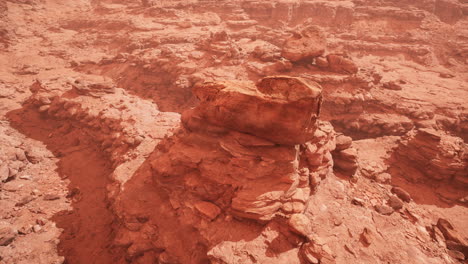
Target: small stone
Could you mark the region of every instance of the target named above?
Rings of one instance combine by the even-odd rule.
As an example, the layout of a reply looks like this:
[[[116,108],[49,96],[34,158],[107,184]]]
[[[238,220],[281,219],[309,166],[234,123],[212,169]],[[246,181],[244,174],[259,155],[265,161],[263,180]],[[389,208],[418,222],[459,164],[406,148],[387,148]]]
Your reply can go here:
[[[201,201],[197,203],[196,202],[195,207],[196,209],[205,216],[209,218],[211,220],[215,219],[221,212],[221,209],[216,205],[210,202]]]
[[[463,244],[464,240],[454,229],[452,224],[447,220],[442,218],[439,218],[437,223],[437,227],[439,228],[446,240],[448,240],[453,241],[458,243]]]
[[[42,231],[42,227],[39,225],[34,225],[33,227],[33,231],[36,233],[40,231],[41,229]]]
[[[409,202],[411,201],[411,197],[410,194],[403,189],[399,187],[392,187],[391,192],[395,194],[402,200],[405,202]]]
[[[447,241],[446,242],[446,247],[450,250],[458,251],[462,253],[466,256],[468,256],[468,244],[464,244],[456,242],[449,240]],[[440,235],[443,237],[443,234]],[[434,229],[437,230],[439,229]]]
[[[43,113],[49,110],[50,109],[50,105],[41,105],[43,106],[39,107],[38,111],[41,113]]]
[[[56,200],[60,198],[60,196],[56,194],[45,194],[43,198],[45,200],[49,201]]]
[[[344,246],[345,250],[352,254],[352,255],[356,255],[355,251],[354,251],[353,247],[348,244],[345,244]]]
[[[352,138],[348,136],[342,135],[338,135],[336,138],[336,149],[334,150],[339,151],[344,150],[350,148],[352,143]]]
[[[375,175],[375,181],[379,183],[390,183],[391,181],[392,176],[388,173],[382,173]]]
[[[441,73],[438,75],[442,78],[451,78],[455,77],[455,76],[449,73]]]
[[[35,198],[32,196],[26,196],[22,198],[19,202],[15,204],[16,207],[20,207],[25,205],[34,200]]]
[[[44,226],[46,224],[47,220],[45,218],[39,217],[41,218],[36,219],[36,223],[39,225]]]
[[[15,152],[16,159],[20,161],[24,161],[27,160],[24,150],[20,149],[16,149]]]
[[[393,208],[394,210],[398,210],[403,208],[404,203],[396,196],[391,196],[387,202],[389,206]]]
[[[361,233],[360,238],[361,242],[367,247],[368,246],[372,243],[373,235],[371,231],[367,228],[364,228],[363,232]]]
[[[462,253],[458,251],[453,250],[449,250],[448,252],[448,256],[449,255],[454,258],[458,260],[462,260],[461,261],[465,260],[465,255]]]
[[[322,57],[319,57],[315,58],[315,64],[320,68],[327,68],[329,65],[327,60],[325,59],[327,58]]]
[[[362,206],[364,206],[364,200],[355,197],[355,198],[352,199],[351,203],[355,205]]]
[[[302,246],[301,251],[302,255],[307,262],[312,264],[316,264],[320,263],[320,255],[317,251],[316,246],[311,243],[306,243]]]
[[[11,227],[2,227],[4,228],[0,228],[0,246],[6,246],[12,243],[16,237],[17,234],[16,233]]]
[[[288,222],[290,228],[293,232],[303,236],[306,237],[310,234],[310,230],[311,224],[310,220],[306,215],[302,214],[292,214]]]
[[[402,87],[398,84],[392,81],[385,83],[383,85],[384,88],[391,90],[402,90]]]
[[[1,165],[0,166],[0,181],[4,181],[8,179],[9,177],[9,169],[7,165],[8,164],[3,164]]]
[[[377,205],[374,207],[377,212],[383,215],[390,215],[394,212],[393,208],[390,207],[385,205]]]
[[[18,179],[28,180],[32,180],[32,176],[28,175],[22,175],[18,177],[20,178]]]

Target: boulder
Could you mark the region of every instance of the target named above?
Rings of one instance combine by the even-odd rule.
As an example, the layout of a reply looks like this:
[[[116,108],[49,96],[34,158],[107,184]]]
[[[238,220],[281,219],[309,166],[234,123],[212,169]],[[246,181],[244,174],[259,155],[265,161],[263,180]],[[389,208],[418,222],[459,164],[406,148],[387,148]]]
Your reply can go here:
[[[320,56],[325,52],[326,46],[326,40],[325,35],[321,29],[317,26],[313,25],[314,26],[309,26],[303,29],[299,32],[295,32],[290,38],[286,40],[282,52],[282,56],[285,58],[294,62],[306,59],[309,59]]]
[[[341,73],[346,74],[355,74],[358,72],[358,68],[356,64],[351,60],[340,55],[332,54],[326,56],[328,63],[328,69],[333,72]]]
[[[205,83],[194,88],[194,93],[201,102],[196,109],[185,112],[182,118],[184,126],[190,130],[204,129],[207,123],[213,126],[255,135],[279,144],[293,145],[304,143],[312,139],[316,126],[316,121],[319,115],[319,111],[322,98],[320,84],[300,78],[283,76],[264,77],[256,86],[250,83],[236,82]],[[196,122],[203,119],[204,123]]]

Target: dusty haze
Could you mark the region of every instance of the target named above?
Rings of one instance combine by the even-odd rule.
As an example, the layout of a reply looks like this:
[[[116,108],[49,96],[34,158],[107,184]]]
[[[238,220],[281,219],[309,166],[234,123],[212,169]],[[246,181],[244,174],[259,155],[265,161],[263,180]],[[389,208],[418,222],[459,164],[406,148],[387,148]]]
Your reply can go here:
[[[190,0],[0,0],[0,264],[105,264],[122,263],[145,264],[308,264],[372,264],[383,263],[434,264],[468,263],[468,2],[464,0],[242,0],[224,1]]]

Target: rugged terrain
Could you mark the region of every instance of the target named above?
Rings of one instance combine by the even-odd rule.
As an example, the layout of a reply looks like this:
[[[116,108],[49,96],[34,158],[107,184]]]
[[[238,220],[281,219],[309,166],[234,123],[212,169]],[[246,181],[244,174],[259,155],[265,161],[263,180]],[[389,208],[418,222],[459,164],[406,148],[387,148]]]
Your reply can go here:
[[[304,0],[174,1],[156,0],[0,0],[0,263],[279,263],[467,263],[468,253],[468,2],[461,0],[377,0]]]

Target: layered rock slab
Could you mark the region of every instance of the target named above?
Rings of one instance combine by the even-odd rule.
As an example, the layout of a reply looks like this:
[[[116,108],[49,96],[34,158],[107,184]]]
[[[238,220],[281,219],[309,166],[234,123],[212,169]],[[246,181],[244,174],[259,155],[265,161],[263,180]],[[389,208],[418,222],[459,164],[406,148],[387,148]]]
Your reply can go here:
[[[241,82],[230,82],[208,83],[195,87],[194,93],[202,102],[194,110],[185,112],[183,119],[187,129],[200,130],[203,125],[201,121],[223,128],[257,136],[279,144],[292,145],[304,143],[310,140],[313,136],[322,98],[320,86],[316,83],[300,78],[281,76],[263,78],[256,86]]]
[[[318,120],[321,98],[321,89],[319,85],[300,78],[281,76],[265,77],[256,84],[235,81],[203,84],[196,87],[194,91],[201,101],[198,106],[182,114],[182,127],[171,136],[161,142],[136,175],[126,185],[115,206],[125,227],[121,230],[117,244],[138,243],[132,237],[144,236],[143,231],[135,230],[134,225],[157,226],[160,238],[151,242],[157,250],[163,250],[183,263],[189,252],[196,252],[199,259],[209,258],[214,263],[220,263],[235,256],[237,263],[254,263],[250,257],[227,245],[239,234],[253,239],[241,243],[249,252],[260,251],[256,261],[272,263],[273,259],[265,255],[268,245],[278,236],[287,241],[302,240],[293,232],[289,232],[287,224],[278,224],[293,215],[302,214],[310,197],[322,179],[332,172],[333,163],[331,153],[335,146],[335,132],[329,123]],[[176,223],[179,230],[189,230],[194,241],[181,245],[165,239],[167,231]],[[288,243],[288,252],[279,250],[275,254],[284,256],[274,260],[288,259],[300,264],[298,256],[299,244]],[[135,199],[144,200],[148,207],[142,208],[128,202]],[[157,197],[136,189],[154,189]],[[129,253],[130,259],[136,255],[133,248]],[[280,234],[271,236],[272,228]],[[258,250],[259,241],[266,246]],[[144,224],[138,221],[145,217]],[[152,182],[152,187],[145,184]]]
[[[189,191],[179,194],[185,196],[191,193],[192,199],[208,200],[227,210],[234,215],[263,221],[272,219],[278,212],[287,213],[301,213],[311,192],[310,171],[319,171],[325,176],[332,162],[328,152],[333,146],[328,142],[333,140],[333,128],[325,123],[317,123],[321,99],[320,86],[299,78],[276,76],[262,79],[256,86],[248,83],[236,82],[206,83],[195,88],[195,93],[201,101],[197,107],[184,113],[182,117],[184,128],[174,137],[167,141],[166,151],[162,152],[152,163],[156,181],[163,185],[180,177]],[[305,151],[317,153],[310,162],[304,155]],[[309,145],[298,145],[306,142]]]

